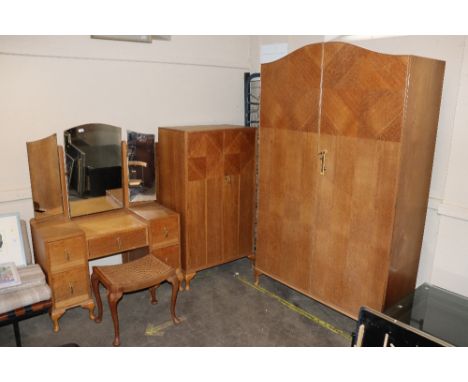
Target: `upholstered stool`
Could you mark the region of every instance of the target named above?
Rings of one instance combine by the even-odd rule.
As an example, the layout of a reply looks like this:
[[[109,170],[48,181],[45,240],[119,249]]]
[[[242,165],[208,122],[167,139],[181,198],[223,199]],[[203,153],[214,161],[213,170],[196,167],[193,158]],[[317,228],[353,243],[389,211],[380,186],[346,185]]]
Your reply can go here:
[[[102,303],[99,291],[99,282],[106,286],[109,304],[113,321],[115,336],[113,346],[120,346],[119,323],[117,309],[117,305],[123,294],[143,289],[149,288],[151,296],[151,303],[157,304],[156,293],[156,289],[163,281],[167,281],[172,284],[172,296],[170,309],[173,322],[177,324],[181,321],[176,317],[175,308],[179,285],[179,280],[174,269],[158,259],[150,254],[139,259],[123,264],[107,266],[95,266],[91,277],[92,285],[98,309],[98,314],[94,321],[98,323],[102,321]]]
[[[32,264],[32,254],[27,232],[26,223],[24,220],[20,220],[23,242],[23,247],[26,259],[27,266],[18,267],[18,271],[21,281],[20,285],[13,286],[6,288],[0,289],[0,327],[6,325],[13,324],[16,343],[17,346],[21,346],[21,339],[19,327],[19,321],[50,311],[52,304],[50,287],[47,285],[45,276],[40,266],[36,264]]]
[[[0,289],[0,326],[13,324],[16,343],[17,346],[21,346],[21,338],[19,328],[19,321],[44,313],[49,311],[52,305],[51,296],[51,291],[46,282],[44,273],[38,264],[28,265],[29,266],[18,267],[18,272],[21,280],[21,284],[2,289]]]

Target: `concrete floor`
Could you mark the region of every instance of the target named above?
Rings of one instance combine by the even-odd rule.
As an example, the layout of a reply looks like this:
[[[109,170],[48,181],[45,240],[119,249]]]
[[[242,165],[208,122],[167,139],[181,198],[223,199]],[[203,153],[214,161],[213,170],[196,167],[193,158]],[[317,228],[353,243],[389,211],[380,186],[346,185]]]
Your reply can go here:
[[[253,287],[253,278],[250,262],[244,258],[234,262],[199,272],[192,282],[190,291],[180,292],[177,303],[177,314],[183,321],[177,326],[173,325],[169,314],[170,285],[165,283],[158,289],[158,305],[150,305],[148,290],[124,295],[118,306],[120,324],[121,346],[327,346],[350,346],[350,334],[355,328],[355,321],[265,276],[260,277],[260,290]],[[58,346],[75,342],[80,346],[112,346],[113,336],[113,327],[104,289],[100,289],[104,305],[103,321],[99,325],[88,319],[87,311],[80,308],[70,309],[60,320],[60,332],[53,333],[51,320],[46,314],[20,322],[23,346]],[[15,346],[12,325],[0,328],[0,346]]]

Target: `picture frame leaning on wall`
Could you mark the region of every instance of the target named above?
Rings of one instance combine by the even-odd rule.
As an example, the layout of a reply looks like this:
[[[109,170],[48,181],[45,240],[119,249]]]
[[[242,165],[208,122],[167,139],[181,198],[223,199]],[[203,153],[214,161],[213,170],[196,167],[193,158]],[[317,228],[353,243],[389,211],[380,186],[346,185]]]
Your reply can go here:
[[[13,262],[17,267],[26,266],[27,264],[24,248],[22,232],[20,222],[19,213],[9,213],[7,214],[0,214],[0,264]]]

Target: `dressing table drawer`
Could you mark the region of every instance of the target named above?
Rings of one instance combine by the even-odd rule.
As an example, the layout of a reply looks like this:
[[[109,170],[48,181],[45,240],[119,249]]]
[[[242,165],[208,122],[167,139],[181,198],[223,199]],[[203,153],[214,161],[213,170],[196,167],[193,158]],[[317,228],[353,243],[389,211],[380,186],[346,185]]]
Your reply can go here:
[[[178,241],[179,237],[179,231],[178,216],[172,216],[165,218],[151,221],[151,230],[153,245],[155,245],[177,241]]]
[[[171,247],[160,248],[153,251],[154,255],[159,259],[164,262],[168,265],[176,269],[181,267],[180,260],[180,254],[179,245],[169,246]]]
[[[58,308],[72,304],[75,300],[78,301],[86,300],[89,296],[88,277],[87,267],[78,267],[67,271],[51,274],[51,283],[54,299],[54,306]]]
[[[141,229],[134,230],[91,239],[88,242],[88,246],[89,258],[92,259],[101,257],[112,254],[125,252],[132,249],[143,247],[148,245],[147,240],[147,234],[146,230],[143,226]]]
[[[53,273],[63,271],[79,265],[85,265],[87,257],[86,242],[84,237],[74,237],[72,238],[48,243],[48,250],[50,267],[50,271]]]

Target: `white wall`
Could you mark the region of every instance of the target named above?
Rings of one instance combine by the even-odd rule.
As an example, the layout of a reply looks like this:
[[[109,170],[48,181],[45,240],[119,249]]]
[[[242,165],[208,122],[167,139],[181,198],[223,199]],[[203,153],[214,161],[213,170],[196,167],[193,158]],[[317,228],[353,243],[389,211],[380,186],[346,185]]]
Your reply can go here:
[[[444,197],[439,207],[440,218],[438,239],[436,244],[432,280],[436,284],[468,297],[468,165],[468,50],[468,37],[464,52],[463,63],[459,81],[459,90],[457,102],[455,103],[456,111],[453,132]]]
[[[171,41],[155,41],[149,44],[96,40],[86,36],[0,36],[0,213],[18,211],[25,220],[33,217],[26,149],[26,142],[42,138],[54,133],[58,133],[59,143],[63,142],[63,130],[85,123],[98,122],[116,125],[126,129],[157,134],[157,127],[168,125],[227,123],[243,124],[243,73],[249,69],[249,37],[237,36],[173,36]]]
[[[430,197],[419,269],[417,283],[430,282],[468,297],[468,149],[468,68],[468,45],[466,36],[401,36],[387,38],[351,41],[351,43],[379,52],[393,54],[409,54],[430,57],[446,61],[446,68],[430,193]],[[322,42],[325,36],[256,36],[251,38],[251,71],[260,71],[260,53],[262,45],[287,43],[290,52],[310,43]]]

